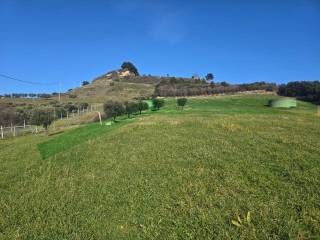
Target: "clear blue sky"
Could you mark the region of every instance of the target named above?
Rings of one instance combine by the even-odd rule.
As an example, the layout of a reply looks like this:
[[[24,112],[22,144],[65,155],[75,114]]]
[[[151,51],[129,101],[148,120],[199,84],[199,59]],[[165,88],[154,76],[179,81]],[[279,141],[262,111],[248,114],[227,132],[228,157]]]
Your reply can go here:
[[[82,80],[89,80],[110,70],[119,68],[123,61],[132,61],[142,74],[190,76],[194,73],[204,75],[208,72],[214,72],[217,81],[227,81],[233,83],[261,81],[261,80],[280,83],[295,80],[320,80],[320,0],[232,0],[209,1],[193,0],[187,1],[127,0],[93,1],[81,0],[0,0],[0,73],[12,76],[23,80],[37,82],[62,82],[64,90],[80,84]],[[0,77],[0,93],[8,92],[52,92],[58,90],[58,86],[33,86],[16,83]]]

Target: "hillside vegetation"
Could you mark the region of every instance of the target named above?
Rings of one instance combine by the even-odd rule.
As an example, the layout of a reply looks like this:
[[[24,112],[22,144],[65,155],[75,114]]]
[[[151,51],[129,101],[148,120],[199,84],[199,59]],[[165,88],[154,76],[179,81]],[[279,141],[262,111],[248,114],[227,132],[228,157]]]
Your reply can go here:
[[[183,110],[176,108],[175,99],[167,98],[165,107],[158,111],[145,113],[142,117],[137,117],[125,124],[100,134],[88,135],[89,129],[97,127],[90,125],[83,129],[85,142],[78,142],[82,132],[69,130],[53,136],[33,135],[0,142],[0,239],[233,239],[320,239],[320,208],[319,204],[320,164],[320,121],[316,114],[316,106],[299,101],[296,109],[278,109],[266,107],[268,100],[277,97],[272,95],[239,96],[190,98]],[[38,144],[43,145],[60,137],[61,150],[43,159],[38,150]],[[73,143],[64,149],[64,140]]]

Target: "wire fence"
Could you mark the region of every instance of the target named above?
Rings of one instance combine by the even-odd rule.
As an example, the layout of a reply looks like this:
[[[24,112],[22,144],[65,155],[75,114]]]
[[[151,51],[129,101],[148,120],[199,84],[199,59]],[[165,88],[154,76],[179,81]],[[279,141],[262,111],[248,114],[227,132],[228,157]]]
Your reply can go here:
[[[22,125],[16,125],[12,124],[9,126],[0,126],[0,140],[29,134],[36,134],[44,131],[45,130],[41,127],[35,125],[27,124],[26,120],[25,120]],[[92,112],[97,112],[97,117],[98,115],[101,121],[101,116],[100,112],[101,112],[103,108],[103,104],[92,104],[85,108],[78,108],[77,110],[71,111],[67,111],[63,113],[59,114],[54,110],[53,111],[54,120],[53,124],[55,127],[55,122],[59,120],[71,119],[80,118],[85,114]]]

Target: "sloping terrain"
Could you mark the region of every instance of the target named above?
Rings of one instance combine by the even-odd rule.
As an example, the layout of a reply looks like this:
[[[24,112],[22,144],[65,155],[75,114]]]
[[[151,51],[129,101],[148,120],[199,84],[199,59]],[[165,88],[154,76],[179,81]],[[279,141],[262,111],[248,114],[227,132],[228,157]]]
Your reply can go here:
[[[315,114],[316,106],[299,101],[296,109],[275,109],[264,106],[268,100],[276,96],[257,96],[227,96],[189,99],[184,111],[176,109],[174,99],[167,99],[166,105],[162,110],[145,116],[67,149],[43,160],[36,146],[58,136],[28,136],[0,142],[0,239],[212,239],[320,239],[320,192],[319,188],[320,182],[320,120]]]
[[[112,78],[106,75],[100,77],[95,79],[91,84],[74,89],[68,94],[77,96],[77,99],[81,99],[81,101],[96,103],[102,103],[108,100],[112,100],[125,101],[130,100],[141,97],[147,98],[153,95],[156,84],[160,81],[160,78],[154,77],[132,77]]]

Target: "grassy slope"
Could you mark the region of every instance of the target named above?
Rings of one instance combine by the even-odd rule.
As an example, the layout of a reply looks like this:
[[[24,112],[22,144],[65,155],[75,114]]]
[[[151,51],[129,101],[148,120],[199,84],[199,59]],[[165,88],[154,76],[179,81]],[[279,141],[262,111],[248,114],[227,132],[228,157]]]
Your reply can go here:
[[[299,103],[299,108],[290,110],[272,109],[263,106],[270,97],[221,97],[190,100],[184,111],[176,111],[172,99],[161,112],[139,119],[48,159],[42,161],[35,145],[48,139],[40,136],[23,137],[1,142],[0,169],[0,238],[75,239],[137,238],[148,239],[202,239],[214,237],[221,239],[316,239],[320,237],[320,207],[319,203],[320,165],[320,120],[314,115],[315,107],[306,103]],[[252,212],[252,223],[239,228],[231,224],[231,220],[248,212]]]

